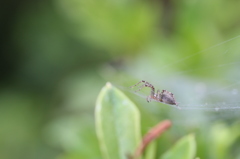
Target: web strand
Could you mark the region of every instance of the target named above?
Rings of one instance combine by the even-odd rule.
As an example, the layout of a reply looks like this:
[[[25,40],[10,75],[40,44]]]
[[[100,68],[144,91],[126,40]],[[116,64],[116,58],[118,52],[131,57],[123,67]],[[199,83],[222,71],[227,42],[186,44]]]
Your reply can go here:
[[[227,77],[225,74],[221,76],[222,71],[232,68],[236,68],[240,63],[239,61],[234,61],[234,58],[229,58],[233,60],[231,60],[227,57],[234,57],[237,52],[232,51],[236,48],[230,47],[222,53],[212,51],[209,55],[205,56],[205,58],[210,57],[220,63],[210,66],[204,66],[200,68],[183,70],[183,71],[172,73],[174,72],[168,72],[167,71],[168,75],[162,73],[161,81],[174,78],[179,79],[179,77],[185,77],[184,74],[193,72],[196,74],[199,72],[210,71],[211,69],[212,73],[217,73],[216,76],[212,76],[216,82],[210,83],[209,81],[205,80],[198,80],[198,82],[201,82],[206,85],[207,90],[203,94],[199,94],[194,91],[194,87],[197,83],[197,81],[193,81],[192,83],[186,83],[189,81],[179,81],[179,85],[187,85],[188,89],[183,88],[183,91],[181,86],[175,89],[181,89],[183,94],[187,93],[190,98],[186,98],[181,101],[179,101],[176,92],[173,91],[176,97],[176,101],[180,103],[177,106],[173,105],[169,105],[165,103],[161,103],[166,106],[181,111],[187,110],[191,110],[218,111],[223,111],[240,110],[240,101],[237,102],[239,95],[232,95],[230,88],[238,90],[240,82],[238,79],[239,76],[236,77],[237,80],[233,81],[234,78],[231,76]],[[150,77],[156,74],[157,71],[163,71],[169,67],[170,67],[188,60],[199,54],[203,54],[212,49],[220,46],[236,39],[240,38],[240,34],[238,36],[222,42],[203,50],[170,63],[161,67],[158,70],[150,71],[143,72],[144,77]],[[150,93],[149,89],[149,94],[145,95],[141,92],[136,92],[127,87],[116,85],[118,88],[136,95],[146,100]],[[164,89],[168,89],[167,85],[161,88]],[[146,78],[138,80],[148,80]],[[151,100],[154,102],[158,102],[160,101]],[[133,84],[129,84],[130,87]],[[152,104],[146,102],[146,104]],[[222,102],[218,101],[222,100]]]

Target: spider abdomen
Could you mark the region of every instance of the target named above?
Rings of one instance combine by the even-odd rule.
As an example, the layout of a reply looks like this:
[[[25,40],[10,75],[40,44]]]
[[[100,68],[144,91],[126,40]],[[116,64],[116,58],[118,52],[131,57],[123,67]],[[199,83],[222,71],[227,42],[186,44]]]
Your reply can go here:
[[[161,94],[161,98],[162,102],[167,104],[176,105],[176,100],[175,102],[174,95],[172,93],[167,91],[168,90],[163,90]]]

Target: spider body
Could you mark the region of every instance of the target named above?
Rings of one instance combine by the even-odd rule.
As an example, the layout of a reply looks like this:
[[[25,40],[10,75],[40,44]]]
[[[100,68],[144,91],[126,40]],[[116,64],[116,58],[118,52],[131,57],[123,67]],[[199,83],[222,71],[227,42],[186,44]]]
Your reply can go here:
[[[166,90],[162,90],[160,94],[160,90],[157,90],[157,92],[155,92],[155,89],[153,85],[148,82],[147,82],[143,80],[141,81],[136,84],[130,87],[133,88],[141,83],[143,83],[139,88],[137,91],[140,91],[142,88],[147,87],[151,88],[151,92],[149,96],[147,98],[147,102],[150,102],[151,100],[155,100],[166,104],[175,105],[177,106],[178,104],[175,100],[173,93],[169,92]]]

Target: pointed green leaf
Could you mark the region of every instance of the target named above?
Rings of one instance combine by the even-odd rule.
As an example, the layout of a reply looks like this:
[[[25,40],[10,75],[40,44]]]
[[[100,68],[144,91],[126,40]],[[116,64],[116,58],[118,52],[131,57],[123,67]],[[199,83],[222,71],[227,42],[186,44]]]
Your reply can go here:
[[[195,136],[192,134],[190,134],[180,139],[172,148],[162,155],[161,159],[194,159],[196,154],[196,145]]]
[[[96,119],[96,129],[98,138],[100,143],[100,147],[102,151],[104,159],[127,159],[127,155],[132,155],[140,142],[140,117],[139,112],[137,108],[132,101],[127,98],[122,92],[113,86],[108,82],[105,87],[103,87],[99,95],[97,100],[95,113]]]

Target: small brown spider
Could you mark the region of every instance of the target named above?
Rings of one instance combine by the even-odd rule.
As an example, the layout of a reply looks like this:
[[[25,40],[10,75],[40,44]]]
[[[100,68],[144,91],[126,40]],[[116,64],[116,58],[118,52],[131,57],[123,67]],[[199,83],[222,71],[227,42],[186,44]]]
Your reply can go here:
[[[136,84],[130,87],[133,88],[141,83],[145,83],[143,84],[139,87],[139,90],[136,90],[136,92],[141,90],[144,87],[150,87],[151,89],[151,93],[147,98],[147,102],[149,102],[153,99],[154,100],[159,101],[166,104],[175,105],[177,106],[178,104],[175,100],[173,93],[169,92],[166,90],[162,90],[161,94],[159,89],[158,91],[157,89],[157,93],[155,93],[155,89],[153,85],[143,80],[141,81]]]

